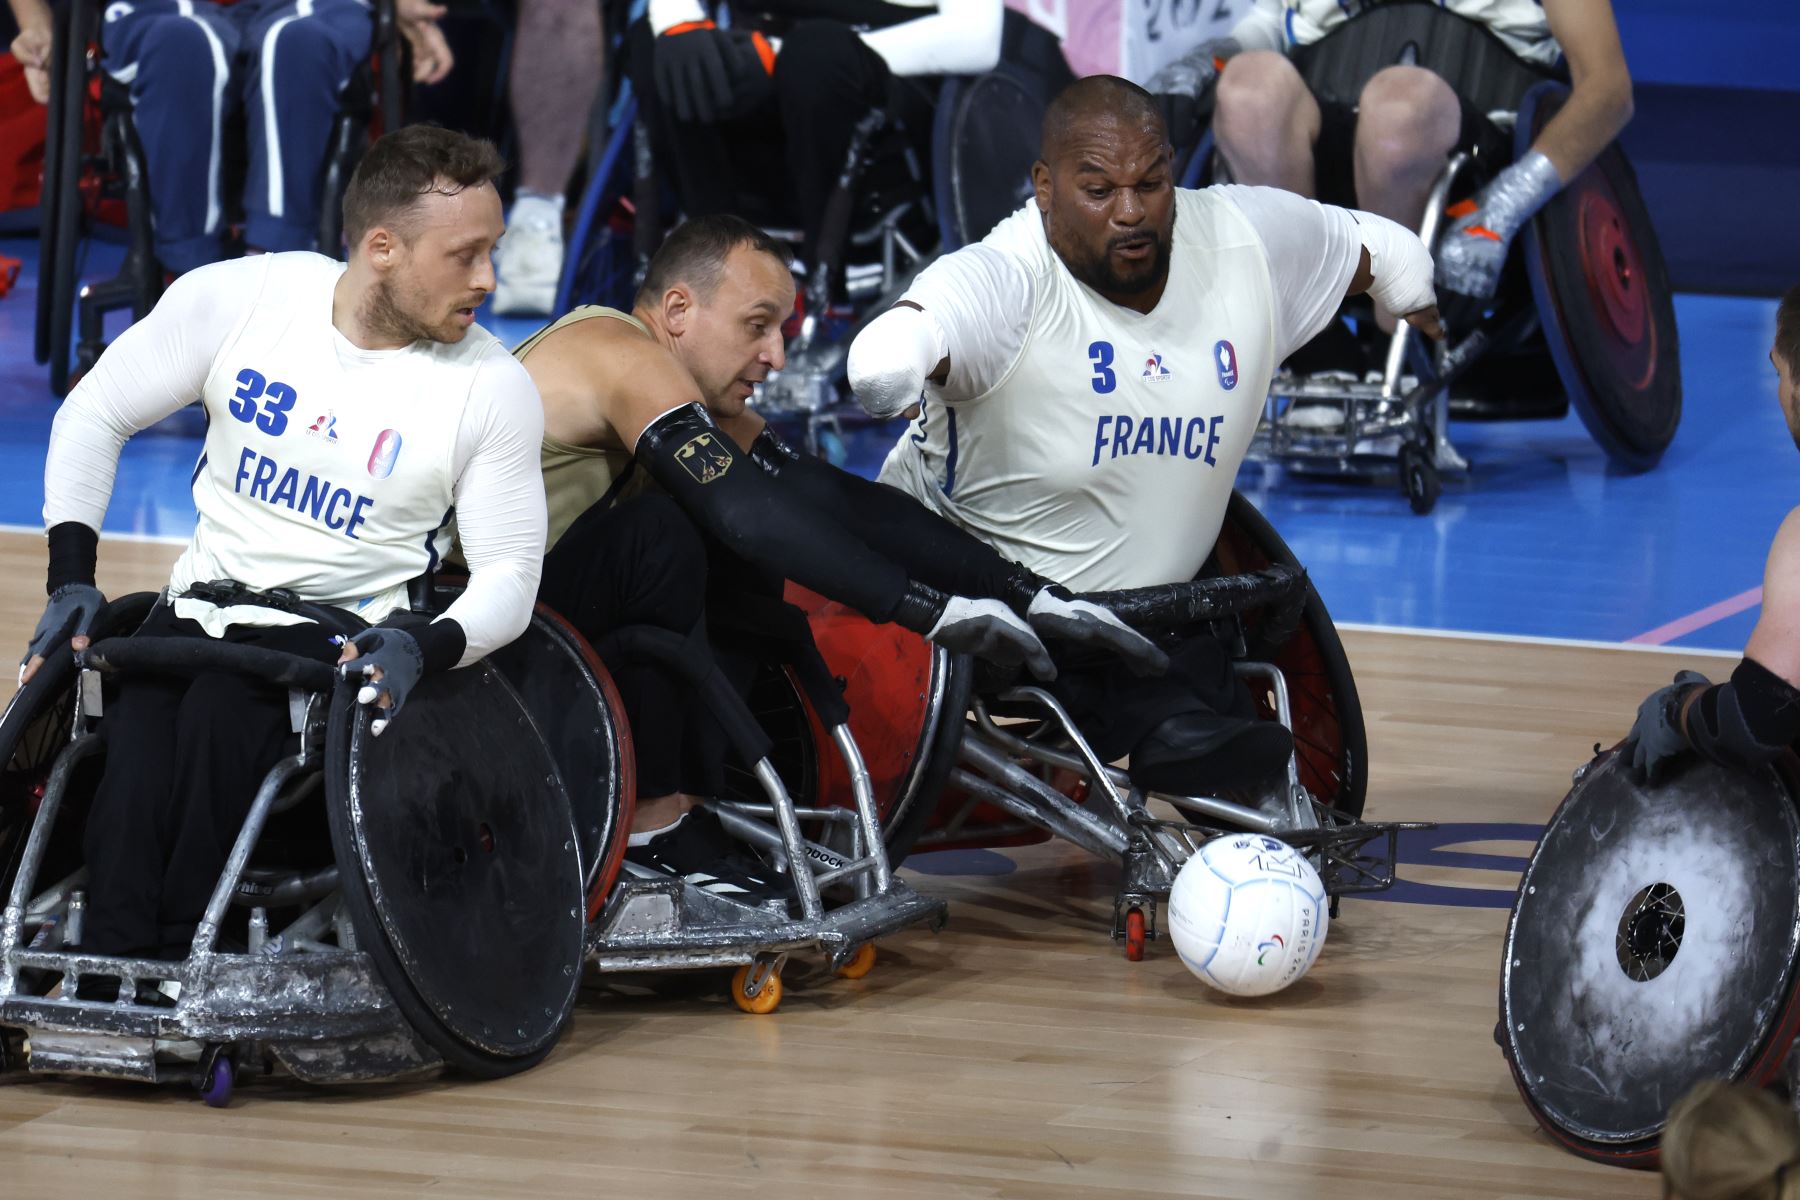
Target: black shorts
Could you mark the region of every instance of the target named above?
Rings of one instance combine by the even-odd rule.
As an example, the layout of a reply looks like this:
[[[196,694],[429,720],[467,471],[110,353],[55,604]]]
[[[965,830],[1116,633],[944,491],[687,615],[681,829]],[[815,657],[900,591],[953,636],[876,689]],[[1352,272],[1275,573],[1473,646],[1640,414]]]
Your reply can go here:
[[[1349,207],[1359,207],[1355,190],[1354,151],[1358,113],[1356,105],[1315,95],[1321,112],[1321,128],[1315,148],[1315,195],[1323,203]],[[1512,139],[1467,98],[1458,93],[1461,118],[1456,149],[1473,152],[1478,163],[1505,165],[1512,159]],[[1483,174],[1489,178],[1499,167],[1491,164]]]

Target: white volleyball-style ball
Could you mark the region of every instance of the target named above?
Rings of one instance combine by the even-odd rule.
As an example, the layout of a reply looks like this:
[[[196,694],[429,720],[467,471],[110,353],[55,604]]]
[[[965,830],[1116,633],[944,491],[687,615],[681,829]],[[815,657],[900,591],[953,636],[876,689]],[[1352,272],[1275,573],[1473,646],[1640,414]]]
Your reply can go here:
[[[1280,991],[1305,975],[1319,956],[1328,931],[1328,900],[1318,872],[1302,853],[1279,839],[1261,834],[1228,834],[1205,842],[1176,875],[1167,908],[1171,940],[1187,968],[1204,983],[1234,996],[1260,996]]]

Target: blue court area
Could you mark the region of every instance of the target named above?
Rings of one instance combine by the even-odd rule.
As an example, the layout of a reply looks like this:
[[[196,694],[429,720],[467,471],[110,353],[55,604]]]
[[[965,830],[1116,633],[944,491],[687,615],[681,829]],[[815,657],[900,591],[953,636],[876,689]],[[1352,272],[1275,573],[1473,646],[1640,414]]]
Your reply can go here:
[[[1680,431],[1659,469],[1638,476],[1615,471],[1577,420],[1455,424],[1451,437],[1474,467],[1467,481],[1449,481],[1433,514],[1415,517],[1396,487],[1304,480],[1274,469],[1247,465],[1239,483],[1275,522],[1310,571],[1339,622],[1616,642],[1636,639],[1694,648],[1739,650],[1754,624],[1763,557],[1780,520],[1800,495],[1800,458],[1778,410],[1768,350],[1773,333],[1774,301],[1683,294],[1676,299],[1686,405]],[[0,239],[0,252],[27,260],[19,283],[0,308],[0,524],[41,528],[43,454],[57,403],[31,353],[36,243]],[[187,410],[127,444],[106,526],[111,533],[185,538],[194,521],[188,486],[204,430],[197,410]],[[848,430],[830,448],[863,473],[872,473],[895,435],[887,429]],[[116,266],[117,248],[90,244],[87,275],[100,279]],[[511,345],[535,329],[537,321],[482,320]]]

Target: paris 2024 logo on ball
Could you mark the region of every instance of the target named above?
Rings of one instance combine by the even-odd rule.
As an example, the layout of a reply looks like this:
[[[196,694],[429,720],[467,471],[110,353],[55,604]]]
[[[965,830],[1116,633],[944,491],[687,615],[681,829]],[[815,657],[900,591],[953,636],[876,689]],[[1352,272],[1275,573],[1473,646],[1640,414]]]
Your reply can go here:
[[[1304,976],[1316,960],[1328,933],[1328,902],[1323,885],[1313,865],[1298,850],[1273,837],[1250,834],[1221,836],[1206,843],[1183,866],[1172,886],[1168,908],[1171,938],[1185,966],[1204,983],[1230,995],[1255,996],[1278,992]]]

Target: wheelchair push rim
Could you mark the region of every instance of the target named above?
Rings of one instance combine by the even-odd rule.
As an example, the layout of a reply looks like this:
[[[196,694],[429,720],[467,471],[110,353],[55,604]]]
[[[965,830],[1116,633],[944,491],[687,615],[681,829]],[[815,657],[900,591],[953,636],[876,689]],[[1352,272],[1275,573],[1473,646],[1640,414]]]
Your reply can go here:
[[[10,889],[39,796],[56,754],[69,742],[74,718],[76,669],[73,654],[64,653],[48,656],[36,674],[13,695],[0,718],[0,824],[0,889]],[[109,602],[96,617],[89,634],[94,642],[139,626],[157,598],[156,593],[134,593]]]
[[[1497,1037],[1527,1109],[1557,1144],[1588,1160],[1630,1167],[1655,1166],[1667,1110],[1702,1078],[1723,1078],[1764,1085],[1779,1071],[1800,1025],[1796,964],[1800,957],[1800,810],[1796,810],[1795,762],[1753,774],[1692,760],[1654,788],[1635,784],[1615,751],[1591,762],[1550,821],[1524,873],[1506,931]]]
[[[1545,339],[1560,378],[1585,426],[1610,458],[1635,471],[1653,468],[1674,438],[1682,410],[1678,336],[1667,269],[1629,161],[1615,142],[1543,208],[1528,226],[1523,240],[1526,269]],[[1515,134],[1516,148],[1521,155],[1564,102],[1568,89],[1549,81],[1531,90],[1522,102]]]
[[[874,625],[852,610],[789,583],[785,598],[806,612],[817,647],[832,673],[840,680],[851,715],[851,729],[870,773],[887,851],[894,866],[907,855],[926,830],[954,762],[971,678],[968,661],[951,655],[896,625]],[[777,740],[789,728],[809,746],[808,771],[789,780],[794,796],[841,807],[854,807],[848,771],[816,712],[790,679],[791,714],[758,713]]]

